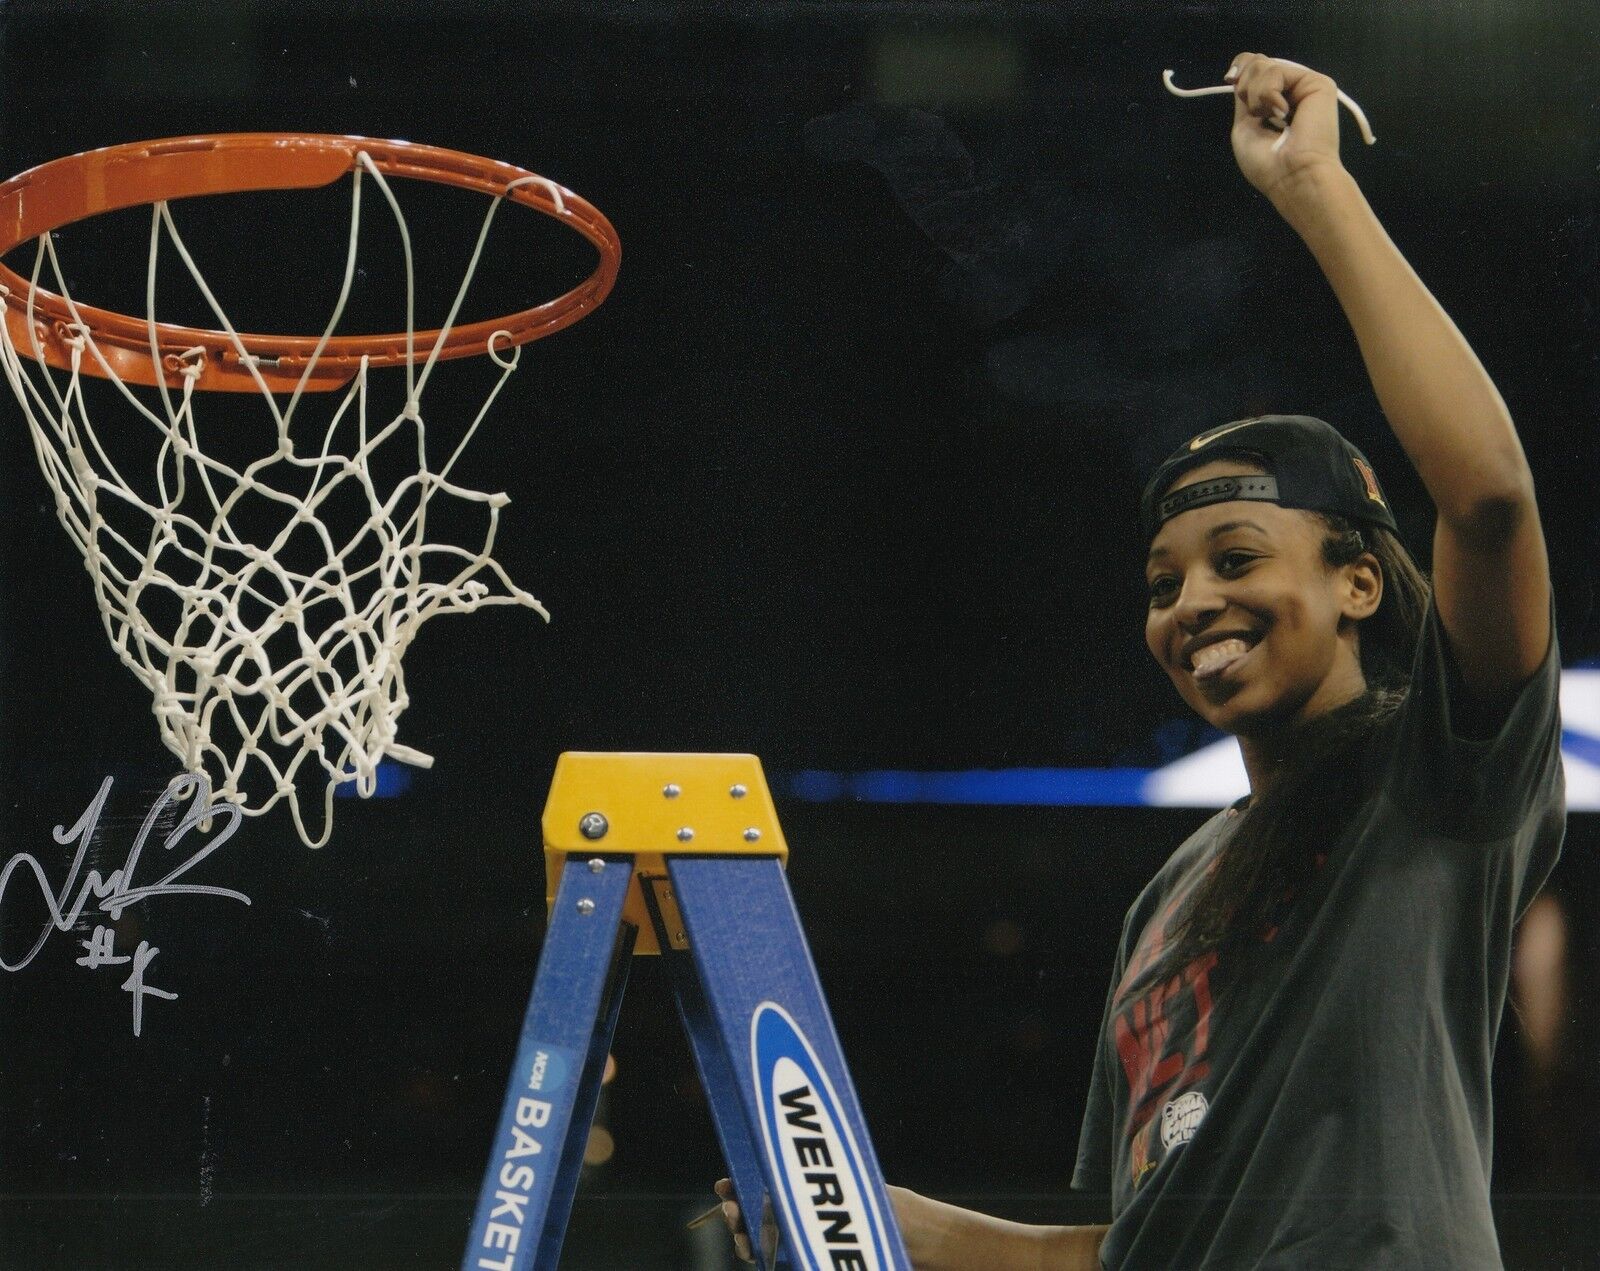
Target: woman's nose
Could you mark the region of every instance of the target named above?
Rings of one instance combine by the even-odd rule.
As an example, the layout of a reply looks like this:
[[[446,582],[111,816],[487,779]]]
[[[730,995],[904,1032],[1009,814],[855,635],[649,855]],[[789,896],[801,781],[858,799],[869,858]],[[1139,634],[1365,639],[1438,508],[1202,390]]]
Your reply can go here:
[[[1192,630],[1204,629],[1224,608],[1226,603],[1216,578],[1207,573],[1191,573],[1185,578],[1173,610],[1175,619],[1179,625]]]

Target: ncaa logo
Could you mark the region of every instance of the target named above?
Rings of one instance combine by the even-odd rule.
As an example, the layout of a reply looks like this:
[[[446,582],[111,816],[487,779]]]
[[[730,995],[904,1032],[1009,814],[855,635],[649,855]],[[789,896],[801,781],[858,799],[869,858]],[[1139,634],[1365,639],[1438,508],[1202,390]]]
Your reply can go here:
[[[787,1230],[799,1233],[805,1247],[790,1252],[805,1271],[826,1271],[846,1267],[854,1271],[887,1271],[895,1266],[889,1250],[884,1220],[859,1147],[833,1086],[810,1043],[790,1014],[775,1002],[765,1001],[756,1008],[751,1021],[751,1056],[761,1133],[771,1177],[777,1181],[775,1200],[785,1213]]]
[[[1195,1089],[1180,1095],[1166,1104],[1161,1112],[1160,1134],[1164,1149],[1170,1150],[1191,1140],[1208,1109],[1208,1103],[1204,1095]]]

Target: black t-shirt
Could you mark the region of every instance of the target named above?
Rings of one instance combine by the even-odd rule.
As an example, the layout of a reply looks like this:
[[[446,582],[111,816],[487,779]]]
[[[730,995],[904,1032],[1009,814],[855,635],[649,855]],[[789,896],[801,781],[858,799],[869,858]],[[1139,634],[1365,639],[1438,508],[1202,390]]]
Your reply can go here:
[[[1460,736],[1451,708],[1461,691],[1435,610],[1429,606],[1407,699],[1364,749],[1364,797],[1300,898],[1236,983],[1212,953],[1160,984],[1151,975],[1170,921],[1241,818],[1232,808],[1214,816],[1170,857],[1127,914],[1099,1040],[1072,1186],[1112,1194],[1113,1220],[1100,1254],[1107,1271],[1339,1268],[1471,1271],[1502,1267],[1490,1206],[1492,1056],[1507,990],[1513,928],[1558,859],[1564,827],[1556,640],[1492,738]]]

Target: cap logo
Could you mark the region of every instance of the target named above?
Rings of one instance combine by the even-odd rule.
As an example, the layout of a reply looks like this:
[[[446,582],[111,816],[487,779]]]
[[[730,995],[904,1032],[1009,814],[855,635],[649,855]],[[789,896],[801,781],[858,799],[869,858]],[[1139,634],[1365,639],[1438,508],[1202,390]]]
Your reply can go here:
[[[1226,434],[1257,422],[1260,417],[1255,417],[1250,419],[1233,422],[1205,432],[1192,439],[1189,443],[1189,450],[1195,451]]]
[[[1352,457],[1352,462],[1364,482],[1366,497],[1382,506],[1387,506],[1379,490],[1373,470],[1369,465],[1360,459]]]

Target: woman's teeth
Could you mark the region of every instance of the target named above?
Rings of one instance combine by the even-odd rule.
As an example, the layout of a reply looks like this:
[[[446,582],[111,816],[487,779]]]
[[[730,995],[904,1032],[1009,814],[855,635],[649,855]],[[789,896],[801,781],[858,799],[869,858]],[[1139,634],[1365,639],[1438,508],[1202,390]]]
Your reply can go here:
[[[1193,675],[1198,679],[1209,678],[1216,675],[1247,652],[1250,646],[1243,639],[1232,638],[1205,645],[1192,656]]]

